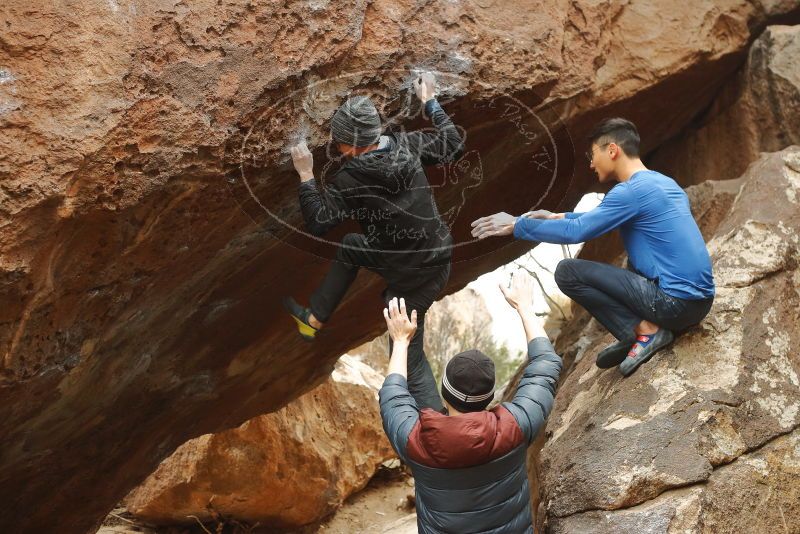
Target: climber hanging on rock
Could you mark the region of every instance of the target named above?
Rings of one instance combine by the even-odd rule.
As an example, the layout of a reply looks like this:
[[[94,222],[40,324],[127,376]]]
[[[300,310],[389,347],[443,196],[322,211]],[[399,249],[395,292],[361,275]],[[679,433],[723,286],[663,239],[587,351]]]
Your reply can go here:
[[[424,314],[445,286],[449,277],[452,252],[452,239],[448,227],[441,219],[423,166],[456,161],[463,153],[463,140],[456,127],[435,98],[435,77],[426,72],[411,83],[435,130],[384,134],[380,116],[371,100],[363,95],[350,98],[335,112],[332,121],[332,138],[345,160],[332,179],[319,189],[314,179],[312,155],[304,143],[291,148],[294,165],[300,177],[299,198],[306,229],[315,236],[322,235],[346,219],[356,219],[364,232],[345,235],[329,270],[321,284],[311,295],[309,307],[303,307],[290,297],[284,298],[284,306],[294,319],[303,338],[311,341],[328,321],[362,267],[381,275],[388,284],[382,295],[385,303],[401,294],[418,313],[420,326],[409,347],[409,385],[419,405],[439,410],[443,409],[432,372],[423,350]]]
[[[692,215],[687,195],[673,179],[645,167],[639,156],[640,137],[634,124],[622,118],[611,118],[598,123],[590,137],[589,164],[601,183],[617,181],[597,208],[584,213],[552,213],[543,209],[516,217],[501,212],[472,222],[472,235],[480,239],[513,234],[515,238],[541,242],[567,244],[585,242],[619,227],[628,256],[627,269],[580,259],[564,259],[556,266],[555,279],[562,292],[580,304],[619,340],[600,352],[595,363],[603,369],[618,365],[623,375],[628,376],[657,352],[672,342],[676,334],[700,322],[710,312],[715,292],[710,257],[699,229]]]

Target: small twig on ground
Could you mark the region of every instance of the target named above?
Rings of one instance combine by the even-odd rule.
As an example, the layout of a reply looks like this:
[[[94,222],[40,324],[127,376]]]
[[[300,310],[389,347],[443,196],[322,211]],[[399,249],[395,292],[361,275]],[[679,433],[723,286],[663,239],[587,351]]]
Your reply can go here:
[[[135,522],[119,515],[113,512],[110,512],[109,516],[110,515],[116,518],[131,524],[135,524]]]
[[[188,518],[193,518],[207,534],[213,534],[212,532],[207,529],[197,516],[193,515],[189,515]]]
[[[537,260],[535,256],[531,251],[528,255],[537,265],[538,266],[545,271],[551,274],[551,275],[554,274],[550,269],[546,267]]]
[[[790,531],[789,531],[782,508],[783,507],[779,504],[778,506],[781,517],[786,534],[789,534]]]

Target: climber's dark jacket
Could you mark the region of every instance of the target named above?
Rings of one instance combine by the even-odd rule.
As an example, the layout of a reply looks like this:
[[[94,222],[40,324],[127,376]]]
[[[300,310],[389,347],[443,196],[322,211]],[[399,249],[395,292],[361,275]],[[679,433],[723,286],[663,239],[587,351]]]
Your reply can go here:
[[[322,179],[323,187],[318,188],[315,179],[300,184],[299,192],[300,204],[306,228],[312,235],[320,236],[347,219],[356,220],[360,225],[370,247],[382,251],[402,251],[403,266],[423,266],[444,265],[450,262],[452,242],[448,226],[441,219],[423,165],[455,163],[463,154],[463,140],[457,128],[435,99],[431,99],[425,105],[426,113],[431,119],[435,128],[404,133],[385,132],[382,138],[385,146],[345,161],[329,180]]]
[[[392,374],[387,377],[380,392],[380,405],[384,429],[399,457],[409,465],[415,478],[418,531],[425,534],[442,533],[464,534],[477,533],[533,533],[526,463],[526,450],[544,423],[551,409],[562,364],[547,338],[540,337],[530,341],[528,348],[529,361],[512,401],[504,403],[492,410],[447,417],[430,409],[419,411],[414,400],[408,392],[405,378],[398,374]]]

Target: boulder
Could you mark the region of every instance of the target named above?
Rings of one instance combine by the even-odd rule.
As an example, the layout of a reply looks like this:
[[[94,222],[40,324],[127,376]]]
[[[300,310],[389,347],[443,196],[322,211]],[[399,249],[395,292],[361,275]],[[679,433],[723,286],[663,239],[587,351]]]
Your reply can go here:
[[[381,463],[393,457],[394,453],[382,429],[377,396],[383,378],[370,368],[345,354],[339,361],[330,379],[276,412],[252,419],[235,429],[196,438],[182,445],[168,458],[161,463],[156,471],[126,497],[124,507],[141,521],[157,525],[195,523],[194,517],[209,522],[219,516],[266,527],[287,528],[297,527],[318,521],[338,508],[347,497],[365,486]]]
[[[672,176],[684,186],[710,180],[734,179],[742,174],[750,163],[756,159],[760,152],[774,152],[793,144],[800,144],[800,37],[800,25],[790,26],[775,25],[767,28],[750,47],[746,64],[722,89],[711,105],[684,131],[657,149],[648,161],[653,167],[669,169]]]
[[[497,240],[469,243],[469,221],[498,209],[519,213],[529,208],[570,209],[593,182],[584,162],[574,163],[588,127],[604,115],[623,114],[640,124],[648,151],[674,135],[711,102],[719,87],[742,64],[749,43],[772,21],[800,14],[796,0],[719,0],[601,3],[585,0],[507,2],[499,0],[421,3],[410,0],[312,0],[305,2],[91,0],[78,3],[5,1],[0,18],[0,285],[0,503],[0,531],[83,533],[94,528],[117,502],[187,439],[235,427],[255,416],[275,411],[325,380],[338,356],[382,330],[378,279],[365,273],[356,283],[324,335],[311,346],[300,341],[279,304],[288,293],[304,299],[323,275],[341,232],[319,242],[301,233],[296,183],[284,145],[305,137],[314,151],[319,176],[328,168],[328,122],[334,109],[352,90],[370,93],[396,127],[424,126],[409,90],[410,67],[438,70],[443,105],[467,134],[468,153],[461,164],[430,170],[439,205],[459,244],[449,291],[521,254],[530,244]]]
[[[574,357],[574,364],[561,386],[547,427],[541,452],[532,458],[539,488],[538,523],[540,530],[557,533],[596,532],[763,532],[775,529],[791,532],[800,529],[800,480],[797,476],[800,454],[800,350],[800,235],[800,146],[764,155],[749,167],[733,202],[723,186],[716,206],[731,206],[723,213],[713,214],[693,206],[717,224],[708,243],[718,290],[710,316],[626,379],[616,369],[602,370],[593,365],[597,353],[613,339],[601,329],[590,330]]]
[[[797,504],[800,500],[800,489],[796,481],[800,475],[800,433],[796,430],[787,435],[783,435],[751,453],[744,454],[729,464],[718,467],[710,476],[704,486],[690,486],[666,491],[654,499],[628,508],[614,511],[594,510],[554,520],[550,532],[613,534],[668,533],[769,532],[794,532],[797,528],[797,518],[789,514],[797,514]]]

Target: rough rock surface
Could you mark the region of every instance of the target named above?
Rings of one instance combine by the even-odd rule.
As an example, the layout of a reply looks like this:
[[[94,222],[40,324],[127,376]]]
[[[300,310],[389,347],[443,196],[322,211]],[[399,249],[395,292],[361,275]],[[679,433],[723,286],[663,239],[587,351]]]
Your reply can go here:
[[[629,378],[623,378],[616,369],[602,370],[593,365],[597,352],[611,341],[611,336],[594,328],[575,350],[575,365],[562,384],[545,432],[547,438],[536,463],[539,487],[538,526],[552,533],[604,532],[763,532],[775,530],[790,532],[800,530],[800,447],[800,351],[800,240],[800,146],[761,156],[744,174],[740,191],[724,214],[700,210],[714,230],[709,244],[718,292],[710,316]],[[730,194],[722,187],[719,207],[729,203]],[[713,189],[714,184],[701,184],[704,189]]]
[[[204,521],[213,519],[211,509],[226,517],[270,527],[296,527],[317,521],[333,511],[351,494],[365,486],[380,463],[395,456],[381,426],[377,395],[383,378],[374,371],[346,354],[338,362],[331,379],[274,413],[255,418],[235,429],[194,439],[181,446],[140,486],[125,499],[126,509],[143,521],[155,524],[193,523],[193,515]]]
[[[356,88],[377,96],[387,117],[402,109],[409,66],[442,70],[443,102],[458,124],[467,129],[469,154],[463,165],[432,171],[438,199],[459,243],[466,240],[471,218],[500,208],[519,213],[535,203],[553,209],[570,209],[592,181],[582,162],[574,176],[573,145],[601,115],[624,113],[646,130],[647,150],[671,137],[708,104],[726,77],[742,63],[747,46],[770,21],[800,12],[795,0],[704,0],[680,3],[651,0],[605,4],[586,0],[421,2],[411,0],[252,2],[96,0],[78,3],[36,3],[8,0],[0,11],[0,276],[0,498],[1,531],[82,533],[97,525],[111,507],[186,439],[236,426],[257,415],[277,409],[325,379],[339,354],[376,334],[381,327],[376,279],[366,275],[353,289],[325,336],[312,346],[299,342],[278,305],[283,294],[307,295],[325,270],[332,248],[286,229],[299,224],[294,176],[283,148],[288,138],[307,133],[318,161],[322,161],[328,117],[349,90]],[[449,291],[521,253],[526,245],[495,242],[460,247]]]
[[[727,83],[709,108],[685,131],[656,150],[649,160],[654,168],[670,168],[675,179],[684,185],[694,184],[709,180],[724,180],[739,177],[760,152],[774,152],[793,144],[800,144],[800,39],[800,25],[792,26],[771,26],[762,33],[750,49],[746,63],[731,82]]]

